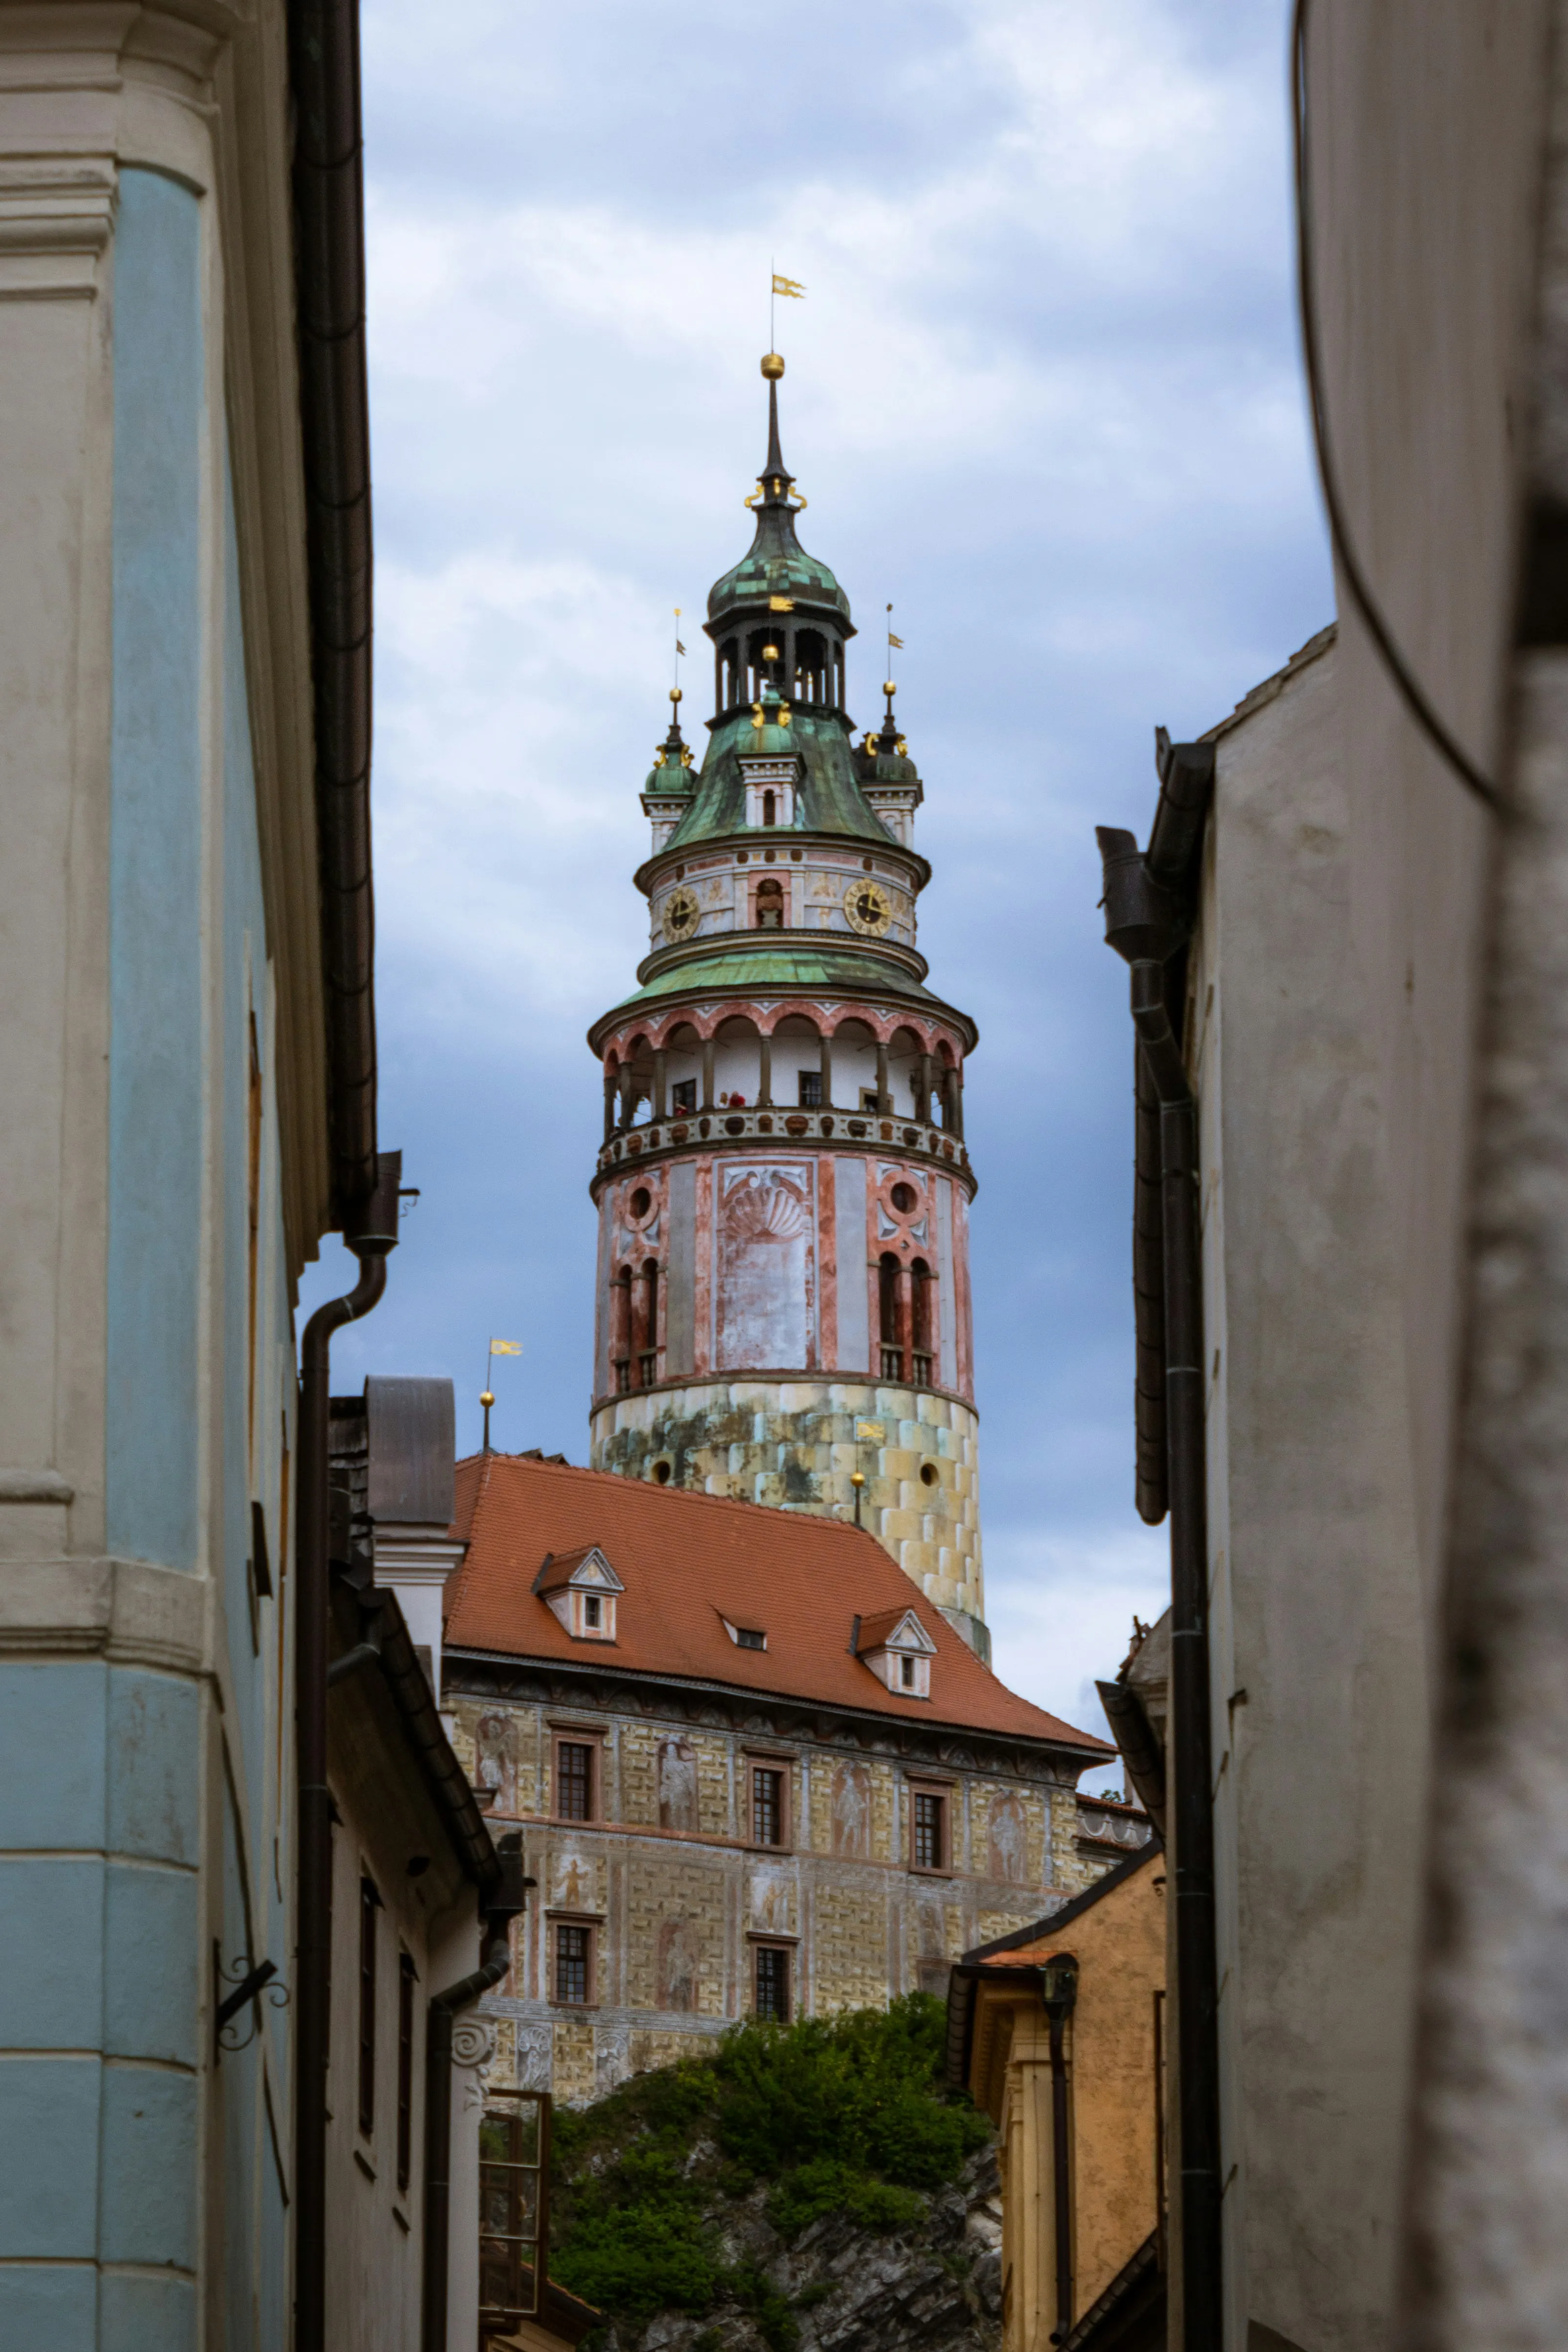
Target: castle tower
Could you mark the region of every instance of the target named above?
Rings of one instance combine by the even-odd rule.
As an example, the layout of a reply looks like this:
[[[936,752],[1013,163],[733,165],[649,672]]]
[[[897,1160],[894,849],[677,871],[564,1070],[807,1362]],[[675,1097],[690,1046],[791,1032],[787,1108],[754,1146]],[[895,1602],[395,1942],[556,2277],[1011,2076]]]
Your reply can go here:
[[[650,900],[652,943],[634,995],[602,1016],[589,1034],[604,1072],[604,1138],[591,1189],[601,1214],[591,1464],[627,1475],[863,1521],[964,1635],[985,1654],[967,1252],[967,1208],[976,1188],[963,1139],[963,1065],[977,1038],[974,1023],[930,992],[915,942],[915,902],[931,872],[912,841],[923,786],[894,719],[892,684],[881,729],[856,744],[845,698],[850,603],[830,570],[801,549],[777,414],[783,360],[768,356],[769,438],[750,551],[713,587],[706,628],[715,646],[715,712],[700,772],[680,734],[678,688],[670,729],[643,791],[653,852],[634,878]]]

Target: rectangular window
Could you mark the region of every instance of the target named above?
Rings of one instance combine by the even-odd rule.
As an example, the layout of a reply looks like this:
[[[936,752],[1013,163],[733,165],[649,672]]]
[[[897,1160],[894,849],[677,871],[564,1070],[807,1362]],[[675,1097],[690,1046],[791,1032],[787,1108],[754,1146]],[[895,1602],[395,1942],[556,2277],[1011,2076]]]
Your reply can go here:
[[[789,2021],[789,1956],[788,1950],[779,1947],[758,1946],[755,1951],[755,2015],[786,2025]]]
[[[758,1651],[767,1649],[766,1634],[759,1629],[738,1627],[736,1632],[736,1640],[737,1646]]]
[[[877,1089],[862,1087],[860,1097],[860,1107],[862,1111],[879,1113],[892,1107],[885,1103]]]
[[[780,1769],[754,1766],[752,1775],[752,1833],[755,1845],[778,1848],[784,1843],[784,1775]]]
[[[368,2137],[374,2129],[378,1932],[377,1916],[382,1901],[372,1881],[367,1876],[361,1879],[359,1988],[358,2095],[360,2131]]]
[[[571,2005],[587,2005],[590,2000],[590,1986],[592,1954],[592,1931],[589,1927],[558,1924],[555,1930],[555,1998],[558,2002]]]
[[[696,1107],[696,1079],[676,1081],[672,1087],[671,1098],[673,1114],[677,1115],[689,1115],[695,1113]]]
[[[538,2313],[542,2266],[539,2257],[548,2242],[548,2181],[549,2130],[548,2094],[500,2093],[490,2095],[479,2128],[480,2316],[483,2341],[489,2343],[493,2330],[511,2332],[518,2319]]]
[[[586,1630],[601,1630],[602,1604],[601,1596],[594,1594],[584,1594],[582,1598],[583,1623]]]
[[[594,1748],[590,1744],[561,1740],[558,1745],[558,1814],[560,1819],[585,1822],[594,1819],[593,1798]]]
[[[902,1687],[905,1689],[914,1689],[916,1682],[916,1661],[909,1655],[903,1655],[900,1661]]]
[[[405,1951],[400,1956],[396,2170],[398,2190],[406,2191],[411,2179],[414,2023],[416,1970],[412,1957]]]
[[[914,1866],[920,1870],[940,1871],[944,1866],[945,1799],[936,1794],[916,1790],[914,1799]]]
[[[821,1071],[800,1070],[799,1075],[799,1107],[803,1108],[821,1108],[822,1100]]]

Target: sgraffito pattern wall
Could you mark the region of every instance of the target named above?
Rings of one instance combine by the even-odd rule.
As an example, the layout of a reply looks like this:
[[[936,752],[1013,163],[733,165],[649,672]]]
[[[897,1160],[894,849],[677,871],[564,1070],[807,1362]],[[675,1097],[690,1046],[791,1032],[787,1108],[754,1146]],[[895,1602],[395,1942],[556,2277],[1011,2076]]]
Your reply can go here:
[[[789,1950],[793,2006],[810,2015],[879,2004],[909,1990],[945,1990],[947,1969],[963,1949],[1046,1916],[1098,1873],[1074,1845],[1077,1796],[1047,1757],[1019,1755],[1013,1771],[948,1748],[936,1778],[950,1804],[951,1870],[925,1874],[911,1869],[909,1778],[929,1778],[933,1761],[878,1750],[863,1725],[817,1718],[810,1737],[781,1737],[752,1717],[716,1720],[723,1706],[710,1693],[641,1695],[638,1708],[612,1704],[589,1715],[540,1696],[476,1687],[480,1669],[448,1654],[448,1700],[455,1748],[486,1799],[494,1829],[521,1826],[534,1893],[514,1936],[512,1970],[486,2007],[509,2031],[498,2038],[492,2078],[549,2087],[568,2103],[593,2097],[631,2073],[697,2048],[752,2010],[755,1943],[768,1939]],[[554,1819],[545,1760],[551,1738],[571,1727],[575,1712],[601,1745],[603,1819],[584,1824]],[[752,1848],[742,1805],[748,1767],[759,1757],[779,1759],[788,1774],[794,1842],[783,1851]],[[564,1922],[590,1925],[595,1941],[591,2003],[576,2011],[554,1998],[553,1933]]]

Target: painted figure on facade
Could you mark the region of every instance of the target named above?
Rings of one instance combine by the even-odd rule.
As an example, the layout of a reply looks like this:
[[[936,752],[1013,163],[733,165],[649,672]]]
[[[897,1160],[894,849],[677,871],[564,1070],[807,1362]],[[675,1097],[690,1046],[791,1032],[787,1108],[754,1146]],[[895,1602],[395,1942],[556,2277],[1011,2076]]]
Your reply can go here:
[[[635,878],[651,901],[651,946],[636,995],[595,1023],[589,1039],[604,1069],[605,1134],[592,1188],[601,1221],[591,1462],[598,1467],[784,1507],[848,1516],[860,1471],[863,1521],[964,1635],[985,1654],[967,1252],[967,1212],[976,1186],[963,1137],[963,1070],[977,1039],[974,1023],[927,990],[915,908],[931,871],[912,843],[923,786],[894,716],[891,682],[881,727],[856,742],[845,695],[850,602],[831,572],[799,544],[795,483],[781,457],[777,401],[783,361],[768,355],[768,454],[756,491],[753,548],[711,591],[706,627],[715,647],[715,710],[700,770],[674,715],[643,794],[653,850]]]

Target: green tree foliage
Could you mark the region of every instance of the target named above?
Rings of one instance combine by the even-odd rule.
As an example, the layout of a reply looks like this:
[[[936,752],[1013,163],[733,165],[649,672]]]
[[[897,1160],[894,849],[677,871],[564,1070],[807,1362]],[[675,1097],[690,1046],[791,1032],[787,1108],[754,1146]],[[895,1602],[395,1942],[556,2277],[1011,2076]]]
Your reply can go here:
[[[917,1993],[890,2006],[787,2027],[747,2022],[724,2035],[712,2060],[690,2061],[635,2078],[588,2109],[556,2116],[552,2272],[562,2284],[612,2317],[638,2325],[664,2308],[700,2315],[725,2300],[750,2311],[772,2352],[788,2352],[798,2332],[787,2302],[754,2266],[726,2263],[710,2218],[716,2198],[768,2183],[767,2216],[789,2238],[828,2213],[841,2212],[859,2229],[892,2231],[914,2226],[924,2212],[923,2196],[948,2182],[988,2136],[988,2123],[941,2081],[944,2005]]]

